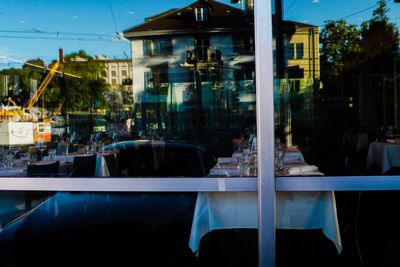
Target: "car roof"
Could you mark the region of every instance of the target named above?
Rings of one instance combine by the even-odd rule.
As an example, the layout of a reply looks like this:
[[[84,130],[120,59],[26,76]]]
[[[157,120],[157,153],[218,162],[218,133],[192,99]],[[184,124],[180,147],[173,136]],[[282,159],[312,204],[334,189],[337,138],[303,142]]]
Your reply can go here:
[[[107,145],[106,144],[105,149],[112,148],[126,148],[124,149],[135,147],[143,147],[147,146],[152,147],[163,147],[181,149],[202,149],[202,147],[197,145],[176,141],[168,140],[129,140],[127,141],[123,141],[113,144]]]

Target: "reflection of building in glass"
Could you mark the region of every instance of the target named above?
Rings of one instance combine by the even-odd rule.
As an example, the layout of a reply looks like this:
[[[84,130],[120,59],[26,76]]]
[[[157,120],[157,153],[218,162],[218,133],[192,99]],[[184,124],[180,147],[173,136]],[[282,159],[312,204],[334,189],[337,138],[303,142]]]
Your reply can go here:
[[[130,59],[117,59],[111,60],[100,57],[95,58],[105,64],[105,68],[106,74],[105,78],[107,83],[113,87],[119,87],[124,84],[126,87],[130,87],[132,83],[132,63]],[[128,89],[130,88],[125,88]]]
[[[253,22],[239,9],[214,1],[200,0],[190,5],[179,9],[173,9],[146,19],[144,23],[125,31],[124,36],[130,40],[132,45],[133,83],[135,106],[134,118],[136,135],[161,135],[167,137],[177,137],[192,141],[218,143],[222,143],[218,136],[223,136],[231,149],[231,139],[226,137],[246,126],[255,126],[255,83]]]
[[[310,134],[306,131],[312,131],[311,127],[314,121],[315,105],[315,93],[320,86],[319,29],[319,27],[307,24],[290,21],[282,21],[275,14],[274,21],[275,25],[279,26],[274,34],[275,40],[281,39],[281,43],[276,42],[275,75],[275,121],[276,125],[284,126],[288,145],[306,145],[304,138]]]
[[[287,62],[287,74],[289,78],[306,78],[319,79],[320,77],[319,41],[319,27],[307,24],[289,21],[285,21],[284,24],[286,29],[294,32],[289,38],[288,42],[285,46],[285,55]]]

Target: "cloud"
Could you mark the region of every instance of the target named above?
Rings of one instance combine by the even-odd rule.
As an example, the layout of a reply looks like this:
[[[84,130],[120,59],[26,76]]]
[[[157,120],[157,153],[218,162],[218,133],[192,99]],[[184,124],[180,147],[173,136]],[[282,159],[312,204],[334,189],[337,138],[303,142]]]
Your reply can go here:
[[[128,11],[129,16],[130,15],[134,15],[136,13],[133,11]]]
[[[71,17],[74,19],[78,19],[79,17],[75,15]]]
[[[315,4],[320,2],[320,0],[312,0],[313,1],[311,2]]]
[[[23,24],[27,21],[21,19],[20,21],[19,19],[19,23]]]

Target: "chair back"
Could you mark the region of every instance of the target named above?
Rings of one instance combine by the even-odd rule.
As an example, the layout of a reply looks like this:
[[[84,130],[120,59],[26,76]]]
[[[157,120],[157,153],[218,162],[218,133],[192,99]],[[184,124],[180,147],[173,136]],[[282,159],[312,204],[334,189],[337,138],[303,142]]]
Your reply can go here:
[[[32,164],[27,166],[27,176],[30,177],[57,177],[59,173],[60,162],[58,161],[54,161],[56,162],[45,163],[39,162],[41,163]]]
[[[73,177],[93,177],[95,176],[96,162],[96,156],[95,154],[93,155],[83,155],[75,156],[73,162],[73,169],[70,175],[68,176]]]

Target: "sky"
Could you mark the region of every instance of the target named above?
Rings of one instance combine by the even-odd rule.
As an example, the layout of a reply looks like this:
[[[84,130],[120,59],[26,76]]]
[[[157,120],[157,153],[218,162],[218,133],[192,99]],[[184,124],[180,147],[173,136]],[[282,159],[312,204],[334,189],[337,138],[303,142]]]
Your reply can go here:
[[[82,49],[92,56],[99,55],[104,55],[112,59],[131,58],[130,44],[117,36],[116,34],[143,22],[145,17],[149,17],[169,9],[183,7],[195,1],[192,0],[71,0],[0,0],[0,68],[20,67],[22,63],[29,59],[40,58],[48,63],[57,58],[59,48],[63,48],[65,55]],[[323,25],[324,20],[346,18],[350,23],[358,24],[371,17],[376,4],[376,0],[284,0],[284,19],[317,25]],[[400,23],[400,4],[394,4],[392,0],[387,0],[390,10],[389,15],[395,23]],[[230,5],[230,0],[220,0],[219,1]],[[241,8],[238,4],[232,5]]]

